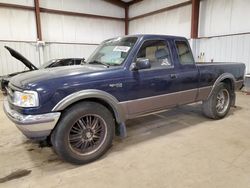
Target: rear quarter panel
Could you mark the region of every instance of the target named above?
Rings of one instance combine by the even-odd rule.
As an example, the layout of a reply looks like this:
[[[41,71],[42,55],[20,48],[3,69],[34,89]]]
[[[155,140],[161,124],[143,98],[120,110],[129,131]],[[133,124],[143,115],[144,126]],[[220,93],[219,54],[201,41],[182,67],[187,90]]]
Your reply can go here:
[[[245,64],[241,63],[197,63],[197,66],[200,73],[199,87],[201,87],[212,86],[219,77],[220,76],[225,73],[229,73],[233,75],[235,79],[235,81],[239,81],[244,80],[245,68]]]

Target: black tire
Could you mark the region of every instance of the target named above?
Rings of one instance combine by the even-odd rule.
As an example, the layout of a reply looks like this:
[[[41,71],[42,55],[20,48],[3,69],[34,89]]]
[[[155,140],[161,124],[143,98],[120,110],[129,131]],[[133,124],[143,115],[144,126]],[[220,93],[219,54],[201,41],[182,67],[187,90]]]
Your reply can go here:
[[[215,87],[210,96],[207,100],[203,101],[203,103],[202,107],[204,115],[212,119],[220,119],[226,116],[230,109],[231,103],[231,97],[230,92],[232,92],[227,84],[221,82],[216,86]],[[223,96],[224,98],[224,104],[223,101]]]
[[[58,155],[64,160],[71,163],[78,164],[83,164],[91,162],[101,157],[111,146],[114,135],[115,127],[115,122],[112,114],[107,108],[100,104],[95,102],[86,102],[88,101],[78,103],[69,108],[64,111],[51,137],[53,145],[53,148]]]

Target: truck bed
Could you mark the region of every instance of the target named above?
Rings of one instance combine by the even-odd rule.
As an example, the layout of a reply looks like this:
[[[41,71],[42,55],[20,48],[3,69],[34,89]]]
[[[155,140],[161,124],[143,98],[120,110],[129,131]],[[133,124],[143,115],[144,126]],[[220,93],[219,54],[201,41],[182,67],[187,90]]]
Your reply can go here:
[[[213,84],[219,76],[223,76],[223,74],[231,74],[234,80],[236,85],[237,85],[238,82],[243,82],[244,78],[245,70],[245,64],[243,63],[216,62],[210,63],[212,62],[197,62],[196,65],[199,71],[200,75],[200,87],[204,87]]]

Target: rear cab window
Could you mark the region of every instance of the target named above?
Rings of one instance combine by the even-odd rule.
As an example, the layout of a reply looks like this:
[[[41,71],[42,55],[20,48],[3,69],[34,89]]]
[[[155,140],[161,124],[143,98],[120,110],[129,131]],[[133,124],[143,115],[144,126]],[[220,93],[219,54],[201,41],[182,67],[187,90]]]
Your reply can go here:
[[[179,59],[179,63],[182,65],[194,65],[195,63],[193,57],[192,52],[189,46],[186,41],[175,41],[176,48],[178,57]]]

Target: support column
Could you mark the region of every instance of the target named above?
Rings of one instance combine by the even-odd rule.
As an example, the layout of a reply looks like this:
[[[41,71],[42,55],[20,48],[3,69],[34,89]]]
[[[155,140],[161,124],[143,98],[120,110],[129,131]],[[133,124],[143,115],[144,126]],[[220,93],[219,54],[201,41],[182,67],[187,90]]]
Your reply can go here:
[[[192,0],[192,9],[191,26],[191,36],[190,45],[192,49],[195,60],[196,61],[198,60],[197,47],[197,43],[199,27],[199,14],[200,0]]]
[[[129,31],[129,5],[126,5],[125,8],[125,35],[128,35]]]
[[[192,0],[192,10],[191,25],[191,38],[193,39],[197,39],[198,37],[199,20],[199,14],[200,0]]]
[[[35,9],[36,23],[37,35],[37,39],[40,41],[42,41],[42,38],[41,25],[40,13],[39,0],[34,0]]]
[[[41,66],[44,62],[44,52],[43,54],[44,50],[45,42],[43,41],[42,40],[41,22],[40,15],[40,11],[39,0],[34,0],[35,10],[36,21],[37,37],[37,43],[36,45],[39,56],[39,65]]]

